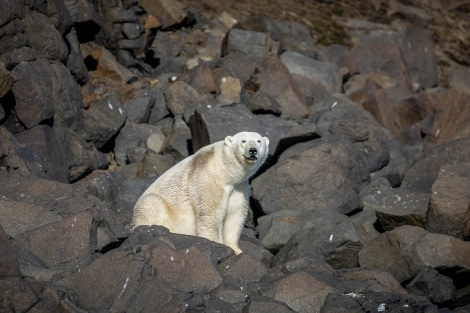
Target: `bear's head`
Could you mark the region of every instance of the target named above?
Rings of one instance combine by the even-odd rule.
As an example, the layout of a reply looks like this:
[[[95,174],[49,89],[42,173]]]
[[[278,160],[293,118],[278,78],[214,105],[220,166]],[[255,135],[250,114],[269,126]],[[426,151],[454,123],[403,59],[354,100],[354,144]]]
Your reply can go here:
[[[231,136],[227,136],[225,139],[225,145],[231,148],[235,156],[240,163],[245,164],[249,167],[253,167],[256,169],[263,164],[267,157],[269,152],[269,139],[255,132],[241,132]]]

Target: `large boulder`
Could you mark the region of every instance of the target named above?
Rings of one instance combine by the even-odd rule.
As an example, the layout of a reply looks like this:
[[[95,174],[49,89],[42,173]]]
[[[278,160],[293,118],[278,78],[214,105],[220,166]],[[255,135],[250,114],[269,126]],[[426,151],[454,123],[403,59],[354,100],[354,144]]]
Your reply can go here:
[[[252,181],[253,196],[259,203],[264,213],[269,214],[281,210],[332,210],[344,214],[352,212],[360,207],[358,195],[349,182],[347,172],[343,171],[343,166],[351,166],[348,159],[339,159],[342,155],[342,150],[338,146],[342,142],[326,139],[297,144],[291,147],[281,154],[278,162]]]
[[[390,231],[384,233],[373,240],[359,252],[359,263],[361,267],[376,267],[387,271],[393,275],[398,281],[402,282],[410,279],[416,276],[420,271],[426,267],[430,267],[442,270],[446,270],[449,276],[467,275],[470,271],[470,260],[469,256],[470,246],[470,242],[465,242],[456,238],[446,235],[429,233],[422,228],[414,226],[402,226]],[[443,247],[438,249],[435,247]]]
[[[432,187],[431,198],[426,221],[426,229],[431,232],[441,233],[453,236],[460,239],[464,239],[464,226],[470,205],[470,191],[467,189],[470,184],[470,163],[457,163],[453,164],[444,165],[440,168],[439,173]]]

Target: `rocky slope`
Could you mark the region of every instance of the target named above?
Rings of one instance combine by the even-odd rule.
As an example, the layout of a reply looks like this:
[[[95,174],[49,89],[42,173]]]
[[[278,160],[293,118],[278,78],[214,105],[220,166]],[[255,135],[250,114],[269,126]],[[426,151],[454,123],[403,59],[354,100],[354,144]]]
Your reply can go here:
[[[453,61],[443,64],[442,51],[449,52],[436,33],[444,20],[451,21],[469,10],[466,1],[370,1],[376,12],[387,10],[387,17],[363,16],[370,8],[351,7],[339,11],[336,3],[308,3],[320,12],[296,19],[274,14],[277,3],[266,9],[264,17],[245,14],[258,9],[232,4],[233,15],[217,10],[219,2],[202,1],[197,9],[184,2],[163,0],[117,1],[58,0],[22,1],[0,0],[0,259],[0,312],[352,312],[466,312],[470,310],[470,123],[470,71],[460,49]],[[131,233],[129,227],[133,204],[147,186],[161,173],[200,147],[242,130],[256,131],[270,138],[270,158],[252,181],[251,213],[239,245],[245,253],[236,257],[231,249],[201,238],[174,234],[159,226],[140,227]],[[335,33],[349,40],[318,41],[315,25],[321,26],[320,13],[332,18],[332,12],[342,16],[334,18]],[[296,5],[286,12],[299,12]]]

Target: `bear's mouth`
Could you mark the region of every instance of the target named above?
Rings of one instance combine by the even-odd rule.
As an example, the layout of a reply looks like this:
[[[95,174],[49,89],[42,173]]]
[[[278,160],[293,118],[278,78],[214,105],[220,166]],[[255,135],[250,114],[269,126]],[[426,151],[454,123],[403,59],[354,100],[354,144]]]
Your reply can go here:
[[[245,159],[250,162],[256,162],[258,159],[256,156],[252,155],[248,156],[245,156]]]

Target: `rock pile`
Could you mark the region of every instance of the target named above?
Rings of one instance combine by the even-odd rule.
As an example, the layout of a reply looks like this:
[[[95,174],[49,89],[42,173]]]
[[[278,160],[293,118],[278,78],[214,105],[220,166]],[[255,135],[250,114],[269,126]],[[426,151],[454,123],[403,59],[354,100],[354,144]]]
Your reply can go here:
[[[340,20],[356,45],[320,47],[304,25],[292,22],[276,22],[265,17],[252,17],[238,23],[225,12],[212,20],[174,0],[113,1],[61,0],[20,1],[0,0],[0,251],[0,312],[18,312],[217,312],[467,312],[470,308],[470,123],[469,68],[454,69],[446,86],[438,86],[438,73],[431,31],[406,22],[388,25],[350,19]],[[270,138],[270,157],[252,182],[251,214],[241,239],[242,254],[236,257],[230,248],[200,238],[169,233],[162,226],[144,226],[131,233],[129,226],[134,202],[158,175],[201,147],[242,130],[256,131]]]

